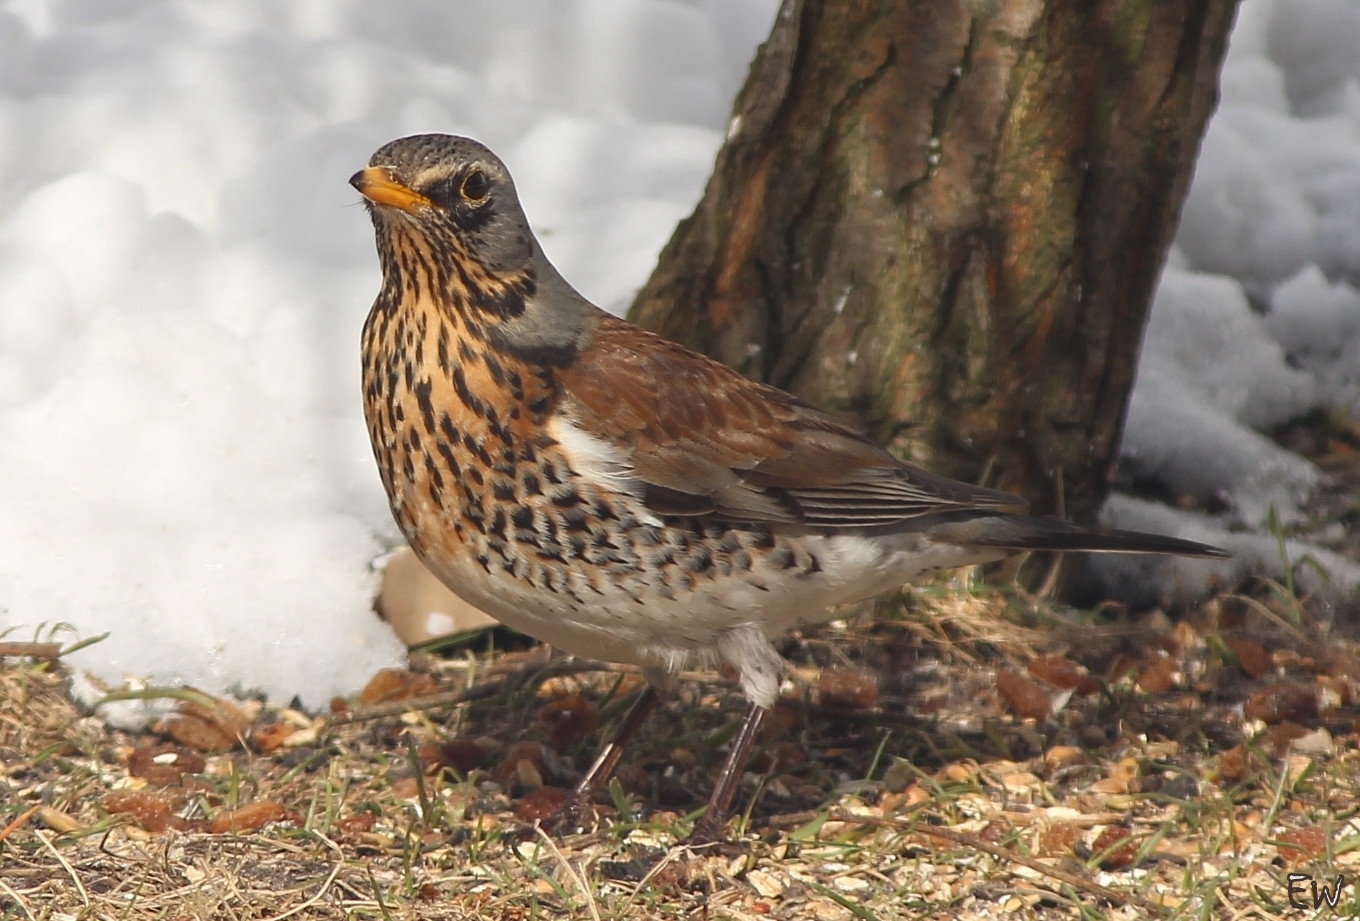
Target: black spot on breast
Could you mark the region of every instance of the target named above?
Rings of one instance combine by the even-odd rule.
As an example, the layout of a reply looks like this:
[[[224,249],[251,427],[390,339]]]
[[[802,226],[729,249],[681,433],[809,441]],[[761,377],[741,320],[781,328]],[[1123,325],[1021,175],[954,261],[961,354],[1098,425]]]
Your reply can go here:
[[[450,375],[452,370],[449,349],[449,343],[447,329],[441,323],[437,344],[437,354],[439,366],[442,372],[446,375]]]
[[[444,480],[443,475],[432,455],[425,454],[425,468],[431,484],[432,492],[435,498],[438,503],[438,491],[443,489],[444,485]]]
[[[453,380],[455,392],[459,399],[470,411],[479,416],[485,416],[486,408],[480,399],[475,396],[469,388],[462,367],[458,366],[454,371]]]
[[[540,586],[556,594],[558,591],[554,574],[549,567],[541,567],[539,570],[539,582]]]
[[[509,460],[513,461],[514,457],[514,453],[510,450],[514,445],[514,440],[512,435],[508,426],[499,425],[493,419],[489,423],[492,433],[503,443],[507,450],[505,452]]]
[[[433,433],[435,429],[434,412],[431,398],[432,384],[429,379],[424,379],[416,384],[414,392],[426,431]]]
[[[492,485],[493,497],[498,500],[508,502],[513,502],[516,498],[514,483],[499,479],[496,479]]]
[[[440,433],[448,442],[457,444],[459,438],[459,433],[453,425],[447,413],[441,413],[439,424]]]
[[[561,516],[564,527],[569,532],[584,532],[589,530],[589,522],[585,509],[578,505],[563,511]]]
[[[464,447],[470,452],[475,455],[484,466],[489,467],[492,465],[492,460],[489,454],[483,446],[469,433],[464,433],[463,439]]]
[[[488,528],[489,533],[503,540],[506,538],[507,516],[502,508],[497,507],[493,512]]]
[[[689,555],[683,560],[680,567],[682,571],[690,573],[700,573],[710,568],[713,563],[713,558],[707,549],[701,549],[696,552]]]
[[[496,385],[500,386],[505,383],[505,372],[503,367],[495,357],[489,353],[483,355],[483,362],[492,380]]]
[[[461,469],[455,458],[449,445],[443,442],[439,442],[437,446],[439,453],[445,464],[446,468],[455,479],[461,475]]]
[[[526,308],[526,300],[523,286],[508,285],[498,290],[481,287],[474,290],[474,304],[483,311],[498,318],[511,319],[522,315]]]
[[[555,464],[550,461],[545,461],[540,469],[544,480],[554,485],[559,485],[563,482]]]

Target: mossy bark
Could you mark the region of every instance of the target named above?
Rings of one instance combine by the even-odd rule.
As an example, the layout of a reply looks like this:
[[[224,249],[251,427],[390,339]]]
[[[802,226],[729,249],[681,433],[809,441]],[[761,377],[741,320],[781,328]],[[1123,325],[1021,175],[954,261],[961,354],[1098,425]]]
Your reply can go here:
[[[752,66],[704,197],[691,217],[680,225],[634,305],[635,320],[830,410],[851,415],[898,453],[937,471],[1021,493],[1039,510],[1088,519],[1107,490],[1148,304],[1170,241],[1209,113],[1236,0],[788,0]]]

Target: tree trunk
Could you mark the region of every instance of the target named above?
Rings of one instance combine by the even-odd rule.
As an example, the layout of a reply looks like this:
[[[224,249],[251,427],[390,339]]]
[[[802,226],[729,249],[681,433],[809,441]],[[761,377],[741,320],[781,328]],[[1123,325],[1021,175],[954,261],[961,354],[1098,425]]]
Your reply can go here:
[[[674,235],[633,308],[635,320],[826,408],[852,416],[901,455],[941,473],[1021,493],[1039,510],[1089,518],[1107,491],[1147,308],[1165,256],[1208,116],[1236,0],[996,0],[786,0],[770,38],[757,54],[702,202]]]

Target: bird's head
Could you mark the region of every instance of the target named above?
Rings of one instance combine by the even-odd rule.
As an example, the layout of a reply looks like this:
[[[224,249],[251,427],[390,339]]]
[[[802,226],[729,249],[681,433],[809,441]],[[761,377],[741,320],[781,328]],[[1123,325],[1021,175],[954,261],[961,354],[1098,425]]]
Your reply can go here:
[[[507,348],[538,352],[572,346],[595,321],[597,310],[565,282],[542,253],[527,222],[509,171],[495,154],[473,139],[439,134],[404,137],[382,146],[349,181],[364,197],[374,223],[385,283],[378,305],[428,302],[453,310]]]
[[[425,281],[435,286],[485,279],[511,281],[535,270],[535,245],[509,172],[496,155],[475,140],[447,135],[430,134],[406,137],[388,143],[375,152],[366,168],[351,176],[350,183],[364,196],[375,225],[384,272],[390,274],[412,265],[410,258],[431,263],[433,270]],[[458,266],[440,264],[452,261]]]

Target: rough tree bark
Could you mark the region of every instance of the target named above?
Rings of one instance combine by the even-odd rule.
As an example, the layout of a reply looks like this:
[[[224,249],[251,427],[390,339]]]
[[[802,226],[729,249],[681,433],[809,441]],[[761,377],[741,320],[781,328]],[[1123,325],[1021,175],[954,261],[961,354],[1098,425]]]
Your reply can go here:
[[[1108,487],[1147,307],[1165,256],[1208,115],[1237,0],[786,0],[771,36],[756,57],[702,202],[673,236],[633,309],[636,320],[828,409],[852,415],[900,454],[937,471],[1024,494],[1036,509],[1089,520]]]

